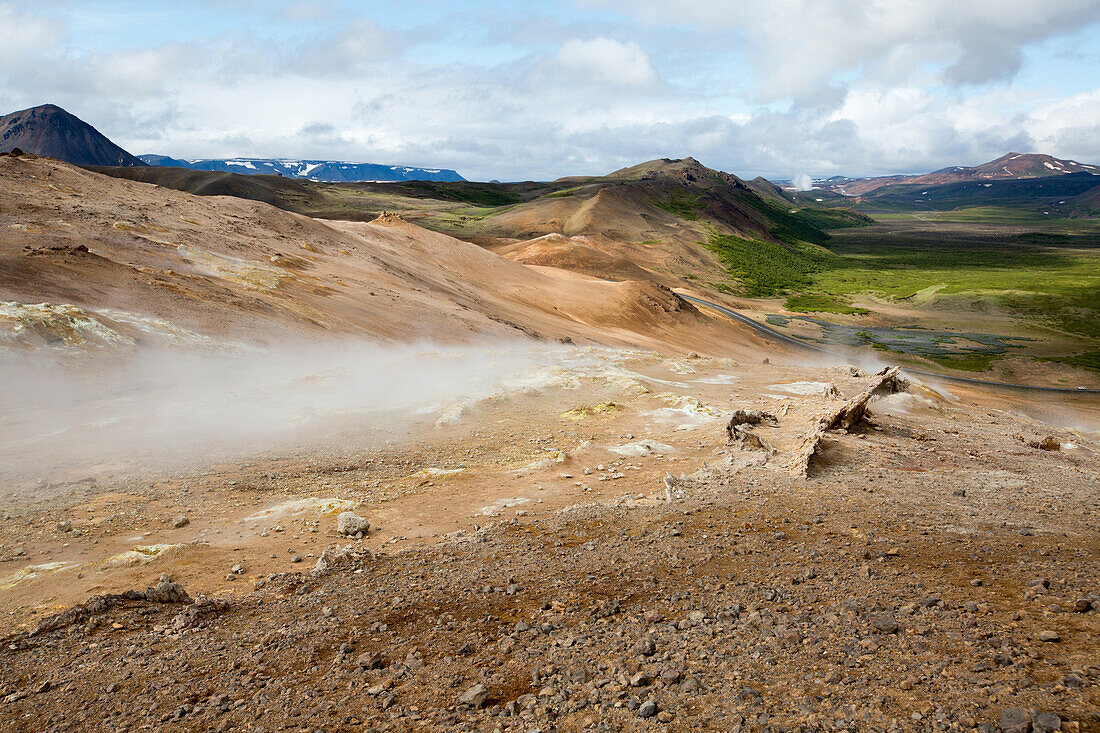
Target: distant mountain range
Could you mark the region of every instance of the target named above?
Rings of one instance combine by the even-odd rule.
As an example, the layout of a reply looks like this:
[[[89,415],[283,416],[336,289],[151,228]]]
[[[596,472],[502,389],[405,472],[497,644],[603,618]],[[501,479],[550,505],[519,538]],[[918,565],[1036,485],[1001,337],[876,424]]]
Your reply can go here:
[[[265,174],[323,182],[389,182],[419,180],[453,182],[466,180],[454,170],[322,160],[237,158],[219,159],[178,159],[162,155],[146,154],[138,157],[146,163],[153,166],[185,168],[195,170],[236,173],[247,175],[260,175]]]
[[[447,182],[465,181],[455,170],[336,161],[241,158],[186,160],[160,155],[135,156],[124,150],[87,123],[56,105],[47,104],[0,116],[0,152],[9,152],[16,149],[78,165],[114,167],[160,166],[255,175],[267,174],[285,177],[328,182],[392,182],[417,180]]]
[[[862,196],[887,186],[906,185],[935,185],[973,181],[988,181],[1039,178],[1078,173],[1100,174],[1100,167],[1069,160],[1060,159],[1044,154],[1009,153],[1001,157],[974,167],[954,166],[920,175],[901,175],[865,178],[853,178],[838,176],[814,183],[815,189],[851,196]]]
[[[79,165],[122,166],[142,166],[146,164],[109,140],[90,125],[56,105],[48,104],[0,116],[0,152],[9,152],[17,148],[23,151],[57,159]]]

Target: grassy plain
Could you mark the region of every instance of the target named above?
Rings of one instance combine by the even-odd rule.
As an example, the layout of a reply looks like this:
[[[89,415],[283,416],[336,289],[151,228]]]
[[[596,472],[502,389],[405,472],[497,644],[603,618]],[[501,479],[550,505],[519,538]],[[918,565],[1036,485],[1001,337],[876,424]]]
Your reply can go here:
[[[1026,335],[1036,341],[1018,344],[1005,354],[970,353],[964,348],[957,354],[931,359],[932,363],[954,370],[986,371],[1012,355],[1026,355],[1079,368],[1100,370],[1100,358],[1094,347],[1100,337],[1100,220],[1051,218],[1018,212],[1016,216],[1000,216],[989,208],[976,210],[879,215],[877,225],[835,230],[825,246],[775,244],[714,234],[706,245],[740,283],[740,292],[750,297],[770,298],[785,297],[784,308],[790,312],[835,314],[845,317],[845,322],[884,326],[914,325],[951,330],[976,330],[1009,336]],[[884,350],[891,347],[875,341],[871,345]]]

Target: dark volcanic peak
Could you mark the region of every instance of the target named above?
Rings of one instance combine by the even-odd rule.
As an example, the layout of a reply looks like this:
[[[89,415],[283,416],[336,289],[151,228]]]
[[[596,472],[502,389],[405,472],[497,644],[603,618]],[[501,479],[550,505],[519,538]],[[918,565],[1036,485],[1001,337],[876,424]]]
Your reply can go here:
[[[382,182],[415,181],[457,182],[466,180],[454,170],[448,169],[324,160],[242,158],[178,160],[165,155],[140,155],[141,160],[153,166],[173,167],[249,175],[277,175],[289,178],[306,179],[319,182]]]
[[[79,165],[128,166],[144,166],[145,163],[116,145],[90,125],[56,105],[47,104],[13,113],[0,117],[0,152],[9,152],[16,148],[26,152],[57,159]]]

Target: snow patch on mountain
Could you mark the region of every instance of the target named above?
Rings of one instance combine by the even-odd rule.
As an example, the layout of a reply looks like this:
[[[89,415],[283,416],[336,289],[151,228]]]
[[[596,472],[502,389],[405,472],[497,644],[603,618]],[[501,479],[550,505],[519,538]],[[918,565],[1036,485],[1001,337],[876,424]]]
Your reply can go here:
[[[237,157],[229,159],[193,159],[181,160],[159,155],[146,154],[138,158],[151,165],[182,167],[198,170],[227,172],[251,175],[263,174],[325,182],[393,182],[419,180],[436,181],[461,181],[466,180],[455,171],[450,169],[364,163],[348,161],[283,159],[262,159]]]

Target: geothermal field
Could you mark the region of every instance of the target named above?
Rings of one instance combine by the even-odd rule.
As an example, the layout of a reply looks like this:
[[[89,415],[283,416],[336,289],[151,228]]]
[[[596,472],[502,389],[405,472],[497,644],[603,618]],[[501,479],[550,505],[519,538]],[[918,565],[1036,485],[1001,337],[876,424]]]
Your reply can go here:
[[[1037,730],[1091,730],[1100,722],[1099,404],[1093,375],[1050,360],[1014,374],[1046,381],[1047,391],[989,385],[996,375],[933,373],[899,353],[783,337],[731,316],[776,307],[675,281],[645,260],[637,280],[608,274],[637,244],[609,245],[609,234],[541,237],[521,246],[461,240],[391,213],[363,222],[317,219],[241,198],[199,196],[27,155],[0,157],[3,291],[1,300],[0,523],[0,720],[5,730],[692,730],[985,730],[1022,720]],[[651,258],[692,252],[683,241]]]
[[[1100,733],[1100,0],[703,0],[408,0],[0,1],[0,733]]]

